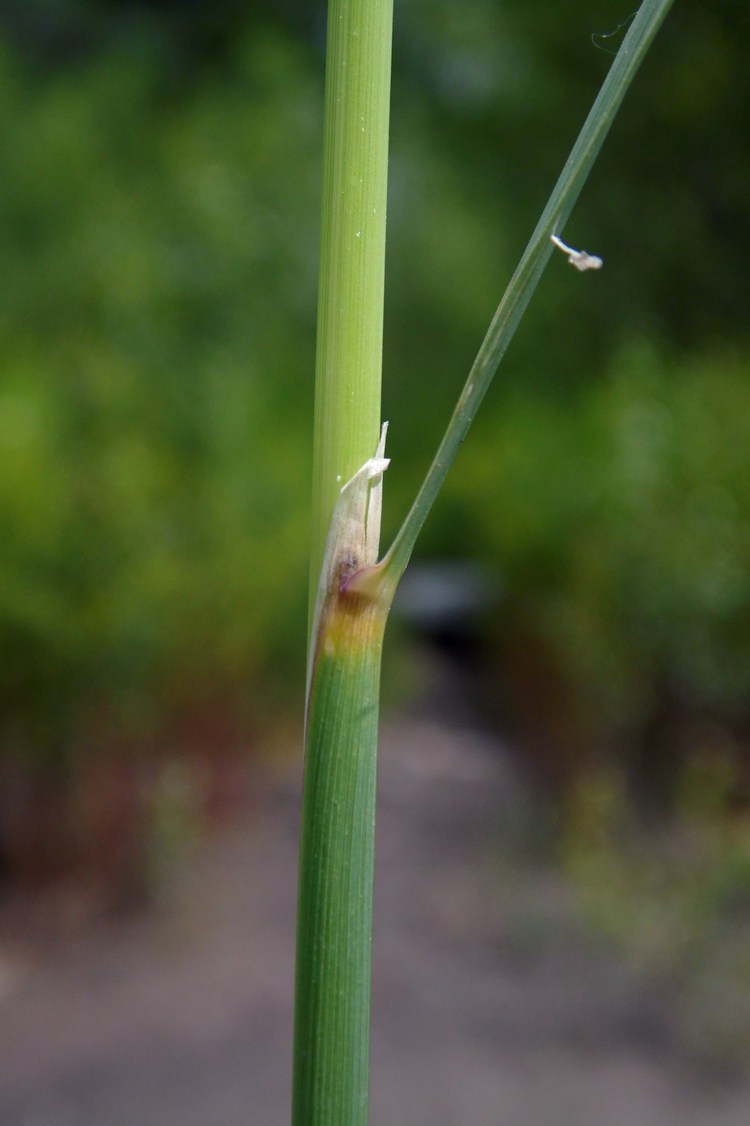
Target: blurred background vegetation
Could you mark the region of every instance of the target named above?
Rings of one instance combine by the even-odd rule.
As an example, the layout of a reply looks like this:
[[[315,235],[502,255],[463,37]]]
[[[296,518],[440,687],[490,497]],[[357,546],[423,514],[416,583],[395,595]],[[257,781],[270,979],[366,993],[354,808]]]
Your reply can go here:
[[[127,878],[150,827],[174,823],[163,789],[177,762],[200,762],[204,789],[219,806],[226,761],[264,745],[269,730],[299,722],[303,665],[325,6],[301,1],[4,0],[0,7],[2,301],[0,407],[0,756],[0,863],[11,878],[45,879],[107,852],[108,876]],[[480,560],[499,579],[503,596],[484,615],[482,693],[491,717],[560,808],[578,808],[581,781],[611,765],[643,808],[664,810],[679,802],[696,764],[710,763],[706,793],[722,795],[722,817],[743,810],[750,759],[750,346],[747,324],[750,88],[743,59],[750,9],[738,0],[681,0],[661,33],[565,235],[603,257],[607,266],[598,276],[575,276],[560,255],[551,265],[424,536],[423,558]],[[392,534],[431,455],[484,330],[610,61],[629,10],[611,0],[402,0],[396,12],[384,411],[391,423],[384,537]],[[206,804],[178,772],[178,801]]]

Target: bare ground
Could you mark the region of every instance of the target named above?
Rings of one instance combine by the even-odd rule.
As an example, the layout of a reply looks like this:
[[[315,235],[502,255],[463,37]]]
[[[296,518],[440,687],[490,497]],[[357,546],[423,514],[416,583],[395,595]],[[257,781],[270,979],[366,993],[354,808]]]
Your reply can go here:
[[[412,721],[392,724],[383,732],[374,975],[372,1126],[746,1126],[750,1119],[750,1081],[690,1058],[673,1029],[674,996],[656,990],[596,943],[577,920],[570,890],[553,870],[520,861],[504,844],[504,830],[524,799],[499,745],[471,731]],[[297,813],[297,769],[271,778],[260,813],[203,846],[163,907],[72,929],[64,942],[26,931],[16,912],[5,913],[0,945],[0,1126],[281,1126],[288,1122]]]

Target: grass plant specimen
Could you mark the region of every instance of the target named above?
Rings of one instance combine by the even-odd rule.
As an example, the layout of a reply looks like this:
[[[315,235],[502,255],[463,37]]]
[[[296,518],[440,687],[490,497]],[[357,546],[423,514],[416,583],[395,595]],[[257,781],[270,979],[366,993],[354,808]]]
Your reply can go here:
[[[303,809],[300,855],[293,1109],[293,1126],[367,1126],[368,1110],[371,939],[379,680],[384,629],[392,599],[422,526],[553,251],[560,246],[577,269],[598,269],[602,260],[562,244],[561,234],[624,96],[673,0],[644,0],[629,29],[491,323],[429,471],[392,546],[379,562],[380,509],[385,458],[385,427],[381,432],[380,399],[392,2],[388,0],[331,0],[328,19],[323,206],[316,385],[313,522]]]

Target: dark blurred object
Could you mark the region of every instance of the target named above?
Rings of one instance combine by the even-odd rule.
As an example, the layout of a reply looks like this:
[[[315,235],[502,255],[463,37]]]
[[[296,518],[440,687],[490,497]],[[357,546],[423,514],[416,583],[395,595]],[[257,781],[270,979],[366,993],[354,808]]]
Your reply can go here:
[[[482,724],[484,711],[481,700],[482,670],[487,658],[487,616],[495,612],[500,594],[500,584],[490,568],[469,560],[452,560],[428,561],[419,558],[411,563],[399,586],[394,605],[394,614],[407,624],[412,641],[411,657],[420,666],[430,665],[428,674],[420,667],[416,679],[426,685],[428,697],[418,703],[432,718],[439,717],[450,725],[476,728]]]
[[[495,609],[499,596],[499,583],[489,568],[471,560],[453,560],[429,561],[418,559],[411,564],[398,589],[394,607],[414,628],[439,644],[460,649],[477,641],[482,622],[488,613]]]

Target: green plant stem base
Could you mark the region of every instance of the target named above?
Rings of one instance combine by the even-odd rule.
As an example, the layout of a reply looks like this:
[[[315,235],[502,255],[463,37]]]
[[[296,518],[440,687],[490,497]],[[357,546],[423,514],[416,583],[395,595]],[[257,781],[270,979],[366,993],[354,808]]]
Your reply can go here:
[[[363,1126],[367,1123],[372,905],[379,677],[386,612],[382,606],[356,595],[343,595],[347,608],[335,608],[322,627],[309,708],[301,843],[293,1126]]]

